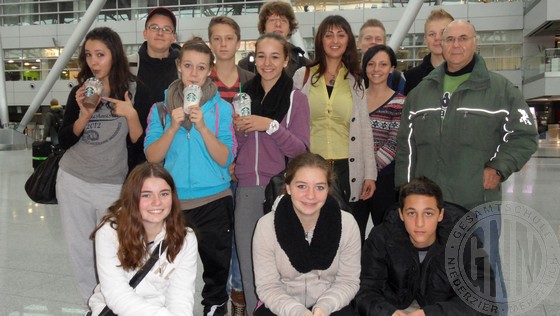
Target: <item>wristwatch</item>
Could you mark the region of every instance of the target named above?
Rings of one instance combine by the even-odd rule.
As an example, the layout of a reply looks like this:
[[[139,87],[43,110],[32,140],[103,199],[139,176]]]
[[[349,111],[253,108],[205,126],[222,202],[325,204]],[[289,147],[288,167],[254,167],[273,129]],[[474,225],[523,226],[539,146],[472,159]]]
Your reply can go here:
[[[276,132],[279,128],[279,123],[275,120],[273,120],[269,125],[268,129],[266,131],[267,134],[270,135],[271,135]]]

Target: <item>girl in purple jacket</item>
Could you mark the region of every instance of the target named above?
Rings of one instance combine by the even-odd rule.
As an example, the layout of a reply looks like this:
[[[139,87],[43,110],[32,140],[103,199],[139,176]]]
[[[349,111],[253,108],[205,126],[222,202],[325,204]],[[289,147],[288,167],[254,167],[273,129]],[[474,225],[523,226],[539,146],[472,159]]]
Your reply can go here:
[[[251,240],[256,223],[263,213],[264,189],[272,177],[286,168],[286,157],[291,158],[306,151],[309,146],[310,131],[309,122],[309,108],[307,97],[293,86],[293,80],[283,72],[289,61],[288,42],[282,36],[272,33],[261,35],[256,44],[256,61],[257,75],[246,84],[245,92],[251,96],[251,115],[245,116],[234,115],[234,125],[236,130],[238,143],[238,153],[235,168],[235,174],[239,181],[237,190],[234,228],[247,309],[251,314],[257,303],[254,285],[251,252]]]

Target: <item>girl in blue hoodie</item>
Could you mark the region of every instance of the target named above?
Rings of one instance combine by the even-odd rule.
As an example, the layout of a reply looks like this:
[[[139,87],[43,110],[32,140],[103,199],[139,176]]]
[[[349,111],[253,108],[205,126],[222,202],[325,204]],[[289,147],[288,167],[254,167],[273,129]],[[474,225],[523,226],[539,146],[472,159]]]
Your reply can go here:
[[[144,147],[149,162],[163,162],[165,167],[172,175],[175,181],[184,216],[193,226],[199,241],[199,252],[204,267],[203,278],[205,283],[202,293],[204,310],[204,314],[225,315],[225,308],[228,297],[226,289],[231,253],[233,203],[228,168],[233,159],[234,138],[232,124],[232,106],[221,98],[215,85],[209,77],[214,58],[210,48],[198,37],[184,43],[179,55],[177,65],[181,78],[172,83],[167,90],[163,107],[153,106],[149,116]],[[190,84],[198,85],[202,91],[202,97],[198,105],[191,106],[187,115],[183,108],[183,89]],[[160,117],[160,109],[166,112],[163,121]]]

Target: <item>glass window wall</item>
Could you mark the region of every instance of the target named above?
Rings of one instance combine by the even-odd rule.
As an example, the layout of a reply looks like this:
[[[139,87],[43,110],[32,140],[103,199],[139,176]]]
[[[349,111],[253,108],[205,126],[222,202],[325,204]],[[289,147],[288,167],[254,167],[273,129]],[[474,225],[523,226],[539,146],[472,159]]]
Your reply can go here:
[[[178,17],[189,16],[203,16],[225,14],[257,13],[260,6],[264,1],[205,0],[205,5],[197,4],[198,0],[137,0],[132,7],[130,0],[108,0],[97,20],[104,21],[113,21],[145,18],[150,7],[162,5],[170,7]],[[4,25],[20,25],[70,23],[76,23],[85,10],[94,0],[89,0],[85,2],[74,0],[62,0],[58,1],[46,0],[5,0],[0,3],[0,23]],[[517,70],[521,68],[523,34],[521,30],[507,31],[479,32],[479,52],[485,59],[489,70]],[[63,48],[39,48],[41,49],[11,50],[6,50],[4,62],[7,80],[44,80]],[[404,71],[421,63],[422,59],[428,52],[423,40],[423,33],[407,35],[397,52],[399,63],[397,69]],[[60,76],[61,79],[73,79],[78,68],[76,56],[77,51]],[[244,41],[236,56],[238,60],[244,57],[249,52],[254,50],[254,41]],[[340,1],[323,1],[339,7],[343,5],[345,10],[355,9],[363,4]],[[314,55],[313,38],[303,38],[304,42],[311,59]],[[126,52],[130,54],[137,51],[139,45],[126,45]],[[299,1],[301,8],[319,3],[316,1]]]
[[[508,31],[500,31],[478,32],[479,42],[478,52],[484,59],[489,70],[493,71],[512,70],[517,70],[521,69],[523,35],[521,30],[510,30]],[[400,61],[397,68],[402,71],[417,66],[422,62],[422,58],[428,54],[429,52],[423,41],[423,34],[409,34],[404,40],[400,50],[397,52],[397,56]]]
[[[136,20],[144,18],[149,9],[158,6],[166,6],[175,12],[178,17],[195,17],[225,15],[258,14],[260,6],[267,0],[134,0],[107,0],[98,18],[99,21],[109,21]],[[76,23],[93,0],[6,0],[2,0],[0,4],[0,25],[8,26],[19,25],[30,25]],[[374,8],[403,7],[408,4],[409,0],[292,0],[294,10],[302,12],[327,11],[334,12],[338,11],[359,10]],[[454,5],[463,5],[470,2],[485,2],[489,0],[424,0],[426,6],[435,4]],[[491,0],[493,2],[516,2],[525,0]]]
[[[12,49],[4,51],[5,57],[4,63],[6,78],[7,81],[23,81],[44,80],[53,67],[57,59],[63,51],[63,48],[38,48],[36,49]],[[74,80],[79,72],[78,57],[79,48],[73,55],[71,59],[64,68],[58,78],[65,80]],[[125,45],[125,51],[132,53],[138,51],[139,45]]]

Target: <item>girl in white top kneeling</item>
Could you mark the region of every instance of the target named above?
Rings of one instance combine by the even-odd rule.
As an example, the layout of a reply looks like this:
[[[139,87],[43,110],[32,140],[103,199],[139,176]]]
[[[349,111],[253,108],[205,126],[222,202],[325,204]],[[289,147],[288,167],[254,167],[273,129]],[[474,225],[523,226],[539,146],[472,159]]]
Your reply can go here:
[[[93,316],[98,315],[107,306],[116,314],[121,316],[132,315],[193,315],[194,297],[197,262],[197,241],[194,233],[190,228],[186,228],[181,212],[174,182],[170,174],[159,164],[144,163],[135,168],[124,183],[120,197],[110,208],[93,234],[95,238],[96,259],[99,282],[89,303]],[[130,279],[142,268],[154,250],[163,240],[168,246],[159,248],[158,260],[136,288],[132,288],[129,284]]]

